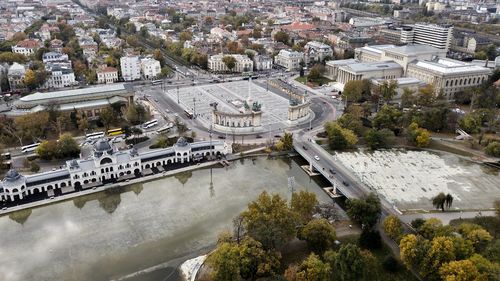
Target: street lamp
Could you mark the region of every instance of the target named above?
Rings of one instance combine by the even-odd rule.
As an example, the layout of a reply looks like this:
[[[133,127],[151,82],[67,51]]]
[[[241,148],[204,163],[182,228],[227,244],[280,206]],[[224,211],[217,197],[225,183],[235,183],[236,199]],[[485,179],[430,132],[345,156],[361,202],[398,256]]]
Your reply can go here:
[[[213,152],[212,143],[212,124],[210,124],[209,134],[210,142],[210,159],[212,159]]]
[[[196,119],[196,99],[197,98],[193,97],[193,119]]]
[[[177,100],[178,104],[180,104],[179,95],[179,86],[176,87],[177,91]]]

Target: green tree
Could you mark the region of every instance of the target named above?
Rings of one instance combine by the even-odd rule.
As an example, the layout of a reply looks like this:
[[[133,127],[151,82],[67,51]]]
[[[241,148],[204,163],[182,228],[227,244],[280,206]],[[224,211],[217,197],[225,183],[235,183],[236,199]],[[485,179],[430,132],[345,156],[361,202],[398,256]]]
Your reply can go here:
[[[443,192],[439,193],[439,194],[432,198],[432,202],[433,206],[437,209],[441,209],[443,212],[445,208],[446,196]]]
[[[41,112],[26,114],[22,116],[18,117],[14,120],[15,127],[17,131],[21,132],[22,138],[30,141],[34,141],[42,138],[46,135],[49,123],[49,114],[46,110]]]
[[[276,194],[270,195],[263,191],[255,201],[248,204],[248,209],[241,214],[243,218],[244,224],[250,236],[263,244],[264,248],[270,249],[279,247],[294,237],[296,233],[295,228],[297,221],[295,214],[287,205],[286,201]]]
[[[430,218],[426,220],[422,223],[422,224],[418,229],[418,233],[427,239],[433,239],[434,237],[441,236],[445,236],[449,235],[450,231],[449,227],[444,227],[440,219],[434,218]]]
[[[163,68],[164,67],[166,63],[165,64],[165,59],[160,49],[155,49],[153,52],[153,57],[154,59],[159,61],[160,62],[160,66]]]
[[[418,147],[426,147],[430,144],[431,137],[430,133],[425,129],[419,127],[417,123],[411,123],[407,130],[407,137],[410,142]]]
[[[348,81],[345,85],[344,90],[342,93],[343,98],[348,102],[358,102],[365,101],[369,99],[370,99],[371,93],[371,84],[370,80],[364,79],[362,80],[354,80]]]
[[[57,157],[57,142],[52,140],[49,141],[44,141],[37,147],[36,151],[38,155],[41,159],[47,160],[51,160]]]
[[[374,150],[382,148],[390,148],[393,144],[395,140],[394,132],[388,129],[383,129],[379,130],[373,129],[368,130],[366,133],[364,137],[365,141],[370,148],[370,149]]]
[[[353,244],[343,244],[339,250],[335,258],[333,266],[332,271],[337,277],[341,281],[356,281],[361,280],[364,275],[365,267],[366,263],[361,251],[359,247]]]
[[[288,151],[292,149],[293,149],[293,134],[291,133],[286,132],[280,139],[280,141],[282,144],[282,150]]]
[[[424,277],[430,280],[439,280],[439,270],[443,264],[450,262],[455,260],[455,251],[454,247],[453,242],[450,237],[439,236],[432,239],[429,249],[423,261],[420,269],[420,273]]]
[[[466,239],[472,242],[472,243],[476,249],[480,249],[484,246],[485,246],[487,242],[491,242],[492,238],[491,234],[489,232],[479,225],[471,223],[462,223],[458,228],[458,232]]]
[[[435,94],[435,90],[433,86],[429,84],[429,85],[420,88],[417,100],[418,105],[423,106],[431,106],[434,102],[436,97]]]
[[[481,122],[477,115],[473,114],[474,113],[469,113],[459,120],[459,124],[460,128],[467,132],[467,133],[474,134],[479,132],[481,128]]]
[[[397,92],[398,84],[396,80],[386,80],[379,86],[378,92],[383,101],[387,104],[389,102],[397,95]]]
[[[400,110],[392,106],[384,105],[377,113],[373,119],[372,124],[373,128],[379,129],[388,129],[392,131],[396,131],[400,127],[402,114]]]
[[[274,40],[277,42],[281,42],[285,44],[288,44],[289,42],[289,37],[288,33],[287,33],[283,31],[277,31],[274,36]]]
[[[187,41],[192,39],[192,35],[191,32],[187,31],[182,31],[179,35],[179,40],[182,42]]]
[[[496,141],[493,141],[488,144],[485,149],[486,154],[496,157],[500,157],[500,142]]]
[[[358,105],[357,105],[352,104],[347,107],[347,109],[341,117],[337,120],[339,124],[342,128],[345,128],[351,130],[357,134],[358,136],[362,134],[363,128],[363,124],[361,118],[364,117],[364,111],[362,107]]]
[[[15,62],[22,64],[26,62],[27,62],[28,58],[25,56],[21,54],[9,52],[3,52],[1,53],[0,54],[0,63],[7,63],[11,64]]]
[[[210,266],[212,270],[211,276],[213,281],[232,281],[239,280],[239,274],[240,276],[239,267],[239,249],[230,243],[225,242],[219,245],[213,253],[207,258],[207,262]]]
[[[309,81],[315,81],[320,80],[324,71],[324,66],[320,64],[317,64],[311,68],[307,77]]]
[[[331,149],[335,149],[340,150],[353,147],[357,142],[358,140],[354,132],[348,129],[343,128],[336,122],[326,122],[325,125],[325,129],[327,133],[328,137],[329,146]]]
[[[309,281],[319,281],[328,280],[330,273],[330,269],[328,265],[321,261],[321,259],[316,255],[312,253],[303,261],[299,268],[299,275],[302,280]]]
[[[261,243],[247,236],[238,247],[239,253],[239,271],[242,278],[246,280],[249,279],[254,281],[257,277],[274,276],[277,272],[279,270],[281,257],[279,253],[273,250],[268,251],[264,250]]]
[[[311,192],[305,191],[300,191],[292,193],[291,203],[290,203],[292,211],[294,211],[303,224],[307,224],[311,220],[314,213],[315,207],[319,204],[315,194]]]
[[[500,278],[499,279],[500,273],[500,264],[497,262],[493,262],[478,254],[474,254],[467,260],[470,260],[475,266],[478,270],[480,274],[481,274],[485,277],[487,281],[498,281]]]
[[[383,223],[383,228],[386,234],[392,239],[398,242],[403,232],[403,228],[401,220],[397,217],[393,215],[391,215],[386,217]]]
[[[370,194],[360,199],[349,199],[347,202],[347,213],[350,218],[355,221],[361,224],[365,227],[369,229],[373,227],[377,222],[380,216],[381,212],[381,207],[380,200],[376,194],[370,192]]]
[[[410,234],[405,236],[401,239],[399,243],[400,253],[401,260],[405,266],[409,269],[419,269],[430,246],[429,241],[420,236],[417,236],[413,234]]]
[[[300,234],[300,238],[306,241],[310,249],[315,253],[320,254],[332,247],[336,238],[336,234],[335,229],[326,219],[313,219],[302,229]]]
[[[224,56],[222,59],[222,61],[230,71],[232,71],[236,65],[236,59],[232,56]]]
[[[406,108],[412,107],[415,103],[416,105],[416,100],[414,91],[407,87],[405,87],[404,89],[403,87],[403,92],[401,96],[401,107]]]
[[[37,88],[38,86],[38,84],[36,80],[36,75],[35,71],[31,69],[27,69],[25,73],[24,82],[25,85],[31,90],[33,90]]]
[[[60,158],[77,157],[80,153],[80,148],[78,144],[72,136],[71,134],[67,133],[61,135],[57,143],[57,157]]]
[[[102,110],[101,111],[99,117],[101,121],[105,127],[106,130],[109,130],[111,123],[115,121],[115,113],[114,113],[112,108],[111,107],[107,107]]]
[[[439,273],[443,281],[458,281],[456,280],[465,281],[480,281],[484,280],[480,274],[478,270],[472,261],[468,260],[461,260],[457,261],[452,261],[448,263],[443,264],[439,270]]]

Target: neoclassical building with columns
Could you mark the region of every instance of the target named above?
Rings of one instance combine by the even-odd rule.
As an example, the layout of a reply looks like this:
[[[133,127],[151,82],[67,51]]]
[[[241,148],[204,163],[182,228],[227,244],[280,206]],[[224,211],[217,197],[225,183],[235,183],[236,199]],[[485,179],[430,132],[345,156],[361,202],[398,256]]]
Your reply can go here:
[[[201,160],[211,155],[220,156],[231,153],[231,146],[223,141],[218,140],[189,143],[182,136],[173,147],[151,150],[139,153],[135,148],[119,151],[106,139],[101,139],[95,143],[90,157],[70,160],[66,162],[65,167],[51,171],[28,175],[23,175],[12,169],[7,172],[4,178],[0,183],[0,200],[11,201],[17,201],[32,195],[46,193],[51,190],[57,190],[70,188],[76,191],[80,191],[109,183],[124,181],[132,178],[139,177],[153,169],[160,170],[176,163],[183,164]]]

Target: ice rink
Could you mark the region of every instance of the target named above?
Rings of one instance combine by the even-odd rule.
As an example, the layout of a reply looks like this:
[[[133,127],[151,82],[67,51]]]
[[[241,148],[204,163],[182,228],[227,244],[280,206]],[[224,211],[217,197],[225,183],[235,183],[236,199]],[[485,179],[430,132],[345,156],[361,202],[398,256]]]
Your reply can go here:
[[[421,209],[432,210],[431,198],[441,192],[453,194],[454,198],[452,209],[484,209],[491,208],[495,199],[500,198],[500,178],[498,170],[479,165],[451,154],[446,153],[440,154],[423,151],[387,150],[371,152],[350,152],[336,153],[336,159],[353,172],[355,176],[370,188],[386,198],[390,202],[394,204],[401,210]]]

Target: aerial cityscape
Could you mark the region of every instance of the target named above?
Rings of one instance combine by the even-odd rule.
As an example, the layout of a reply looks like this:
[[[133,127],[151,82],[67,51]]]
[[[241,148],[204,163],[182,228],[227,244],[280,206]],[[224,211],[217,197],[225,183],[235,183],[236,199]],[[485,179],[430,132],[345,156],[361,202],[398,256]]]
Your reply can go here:
[[[500,0],[212,0],[0,0],[0,281],[62,280],[179,281],[500,281]]]

